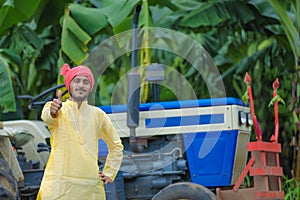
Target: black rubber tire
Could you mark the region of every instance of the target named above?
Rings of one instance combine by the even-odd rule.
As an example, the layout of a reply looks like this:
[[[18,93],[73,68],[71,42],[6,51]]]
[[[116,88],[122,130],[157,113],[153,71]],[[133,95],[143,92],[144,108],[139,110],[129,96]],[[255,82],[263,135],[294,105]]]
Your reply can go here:
[[[212,191],[205,187],[194,183],[188,182],[180,182],[178,183],[172,184],[164,188],[157,193],[152,199],[153,200],[203,200],[217,200],[216,196]]]
[[[3,200],[18,200],[20,199],[19,195],[17,182],[13,175],[10,167],[6,160],[4,160],[0,152],[0,199]]]

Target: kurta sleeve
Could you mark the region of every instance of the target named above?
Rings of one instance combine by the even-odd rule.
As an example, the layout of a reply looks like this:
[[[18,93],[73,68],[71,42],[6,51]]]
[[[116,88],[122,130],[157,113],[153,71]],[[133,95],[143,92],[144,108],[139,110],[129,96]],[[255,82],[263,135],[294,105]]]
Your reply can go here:
[[[41,116],[41,119],[48,125],[53,125],[58,119],[58,117],[57,118],[53,118],[50,113],[50,108],[51,102],[47,102],[43,108]],[[58,116],[59,114],[61,112],[59,109]]]
[[[105,164],[103,172],[104,174],[114,180],[117,174],[123,159],[123,146],[120,138],[109,117],[103,112],[103,119],[102,117],[103,122],[102,127],[103,135],[103,139],[106,143],[108,148],[108,153]]]

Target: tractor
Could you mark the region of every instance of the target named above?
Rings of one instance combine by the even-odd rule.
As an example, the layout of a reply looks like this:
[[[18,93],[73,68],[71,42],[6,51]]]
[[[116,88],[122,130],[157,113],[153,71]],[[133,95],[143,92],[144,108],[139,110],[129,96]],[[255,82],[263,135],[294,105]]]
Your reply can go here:
[[[216,199],[215,191],[216,187],[230,186],[235,183],[243,170],[247,160],[247,153],[246,144],[249,140],[252,122],[248,106],[239,99],[235,98],[217,98],[213,99],[205,99],[146,103],[139,106],[139,125],[134,136],[126,125],[127,105],[103,106],[99,107],[109,115],[121,138],[124,146],[124,158],[119,172],[114,182],[105,186],[108,200],[119,199],[175,199],[179,197],[189,199]],[[1,180],[1,197],[9,199],[35,199],[43,174],[43,170],[46,164],[51,148],[49,142],[50,134],[45,124],[37,120],[17,120],[2,122],[0,142]],[[107,152],[106,144],[99,139],[99,167],[103,166]]]

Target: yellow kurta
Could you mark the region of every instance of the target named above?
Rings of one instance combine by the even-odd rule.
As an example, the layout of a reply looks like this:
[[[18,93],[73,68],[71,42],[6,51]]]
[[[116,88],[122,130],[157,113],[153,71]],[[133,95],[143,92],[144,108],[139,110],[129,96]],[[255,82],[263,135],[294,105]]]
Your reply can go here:
[[[120,139],[109,118],[101,109],[87,104],[87,102],[83,102],[79,110],[76,102],[67,100],[59,111],[57,118],[52,118],[50,114],[50,101],[45,105],[41,116],[43,120],[49,127],[51,134],[50,138],[51,148],[51,152],[46,167],[37,200],[38,199],[47,200],[77,200],[81,200],[85,199],[90,200],[105,200],[105,195],[104,186],[98,174],[99,169],[98,162],[98,138],[103,139],[106,143],[109,151],[103,172],[106,176],[109,176],[113,181],[117,173],[121,164],[123,155],[123,146]]]

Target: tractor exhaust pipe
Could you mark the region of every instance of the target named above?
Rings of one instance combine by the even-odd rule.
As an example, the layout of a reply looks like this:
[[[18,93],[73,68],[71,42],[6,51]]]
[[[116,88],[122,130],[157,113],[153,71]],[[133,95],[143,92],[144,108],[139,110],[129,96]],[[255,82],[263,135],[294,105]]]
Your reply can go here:
[[[131,68],[131,70],[128,75],[128,97],[127,102],[128,100],[127,107],[127,126],[129,127],[130,131],[130,140],[129,140],[132,151],[136,153],[139,153],[143,151],[143,146],[138,144],[137,143],[136,133],[136,129],[139,125],[139,114],[140,92],[140,76],[138,72],[137,71],[137,44],[138,24],[139,14],[141,9],[141,5],[137,5],[135,9],[133,21],[132,40],[132,48],[133,50],[131,58],[132,63]]]

